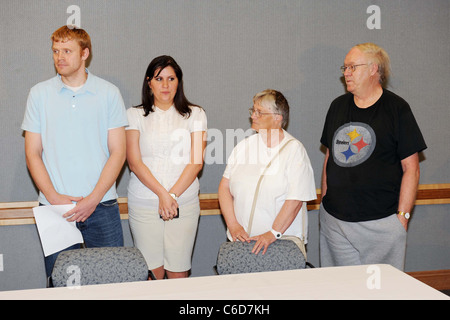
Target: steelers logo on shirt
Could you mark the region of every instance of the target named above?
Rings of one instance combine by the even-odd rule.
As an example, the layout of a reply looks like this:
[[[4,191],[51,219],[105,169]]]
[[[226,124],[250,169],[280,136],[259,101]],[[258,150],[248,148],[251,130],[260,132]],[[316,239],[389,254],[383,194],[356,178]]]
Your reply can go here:
[[[345,124],[338,129],[336,131],[333,138],[333,145],[332,152],[335,163],[342,167],[354,167],[366,161],[371,156],[376,144],[376,136],[372,128],[368,124],[357,122]]]

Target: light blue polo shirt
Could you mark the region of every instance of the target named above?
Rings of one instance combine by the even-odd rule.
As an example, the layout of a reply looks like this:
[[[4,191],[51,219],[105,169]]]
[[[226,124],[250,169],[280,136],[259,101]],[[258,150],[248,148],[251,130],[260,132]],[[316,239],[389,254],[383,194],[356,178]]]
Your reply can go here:
[[[125,107],[122,97],[118,88],[112,84],[92,74],[86,69],[88,76],[87,80],[83,87],[75,92],[65,86],[61,79],[60,75],[36,85],[30,90],[23,122],[21,127],[23,130],[41,134],[43,149],[42,158],[56,191],[62,194],[85,197],[92,192],[109,157],[108,142],[108,130],[128,125]],[[115,183],[104,197],[101,202],[117,198]],[[40,191],[39,201],[44,204],[50,204]]]

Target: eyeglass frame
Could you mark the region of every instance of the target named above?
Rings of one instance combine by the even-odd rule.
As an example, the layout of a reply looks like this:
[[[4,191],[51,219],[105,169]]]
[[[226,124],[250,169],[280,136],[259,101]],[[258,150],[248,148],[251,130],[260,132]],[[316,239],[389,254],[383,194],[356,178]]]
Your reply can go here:
[[[259,118],[263,115],[274,114],[281,114],[279,113],[267,113],[263,112],[265,113],[258,111],[260,110],[255,110],[253,107],[249,108],[249,112],[250,116],[253,116],[254,113],[256,117]]]
[[[340,69],[343,75],[345,73],[348,68],[352,73],[356,71],[356,67],[365,65],[369,65],[372,63],[368,63],[364,64],[359,64],[347,66],[341,66]]]

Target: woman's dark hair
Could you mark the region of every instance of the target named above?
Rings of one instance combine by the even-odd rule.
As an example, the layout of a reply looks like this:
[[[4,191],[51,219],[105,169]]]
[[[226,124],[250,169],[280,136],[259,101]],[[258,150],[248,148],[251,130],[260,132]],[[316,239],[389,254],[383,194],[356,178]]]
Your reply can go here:
[[[178,82],[177,92],[174,97],[174,105],[177,111],[183,116],[187,118],[190,116],[191,112],[190,106],[196,106],[188,101],[184,94],[183,85],[183,74],[181,69],[174,59],[166,54],[153,59],[149,65],[145,74],[142,89],[142,104],[135,107],[143,107],[145,112],[143,116],[147,116],[151,111],[153,113],[154,97],[149,86],[149,81],[156,76],[165,68],[169,66],[172,67],[175,72]]]

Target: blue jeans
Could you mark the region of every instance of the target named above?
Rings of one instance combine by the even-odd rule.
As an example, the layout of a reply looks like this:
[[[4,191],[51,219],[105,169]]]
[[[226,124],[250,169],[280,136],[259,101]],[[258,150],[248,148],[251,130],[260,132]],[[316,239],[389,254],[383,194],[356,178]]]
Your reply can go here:
[[[119,247],[124,245],[123,234],[118,203],[116,199],[112,199],[98,204],[95,210],[89,218],[84,222],[77,222],[76,225],[81,232],[83,237],[85,247],[89,248],[98,247]],[[57,257],[60,252],[68,250],[78,249],[81,247],[79,243],[49,256],[45,257],[45,265],[47,277],[50,277],[54,265]]]

